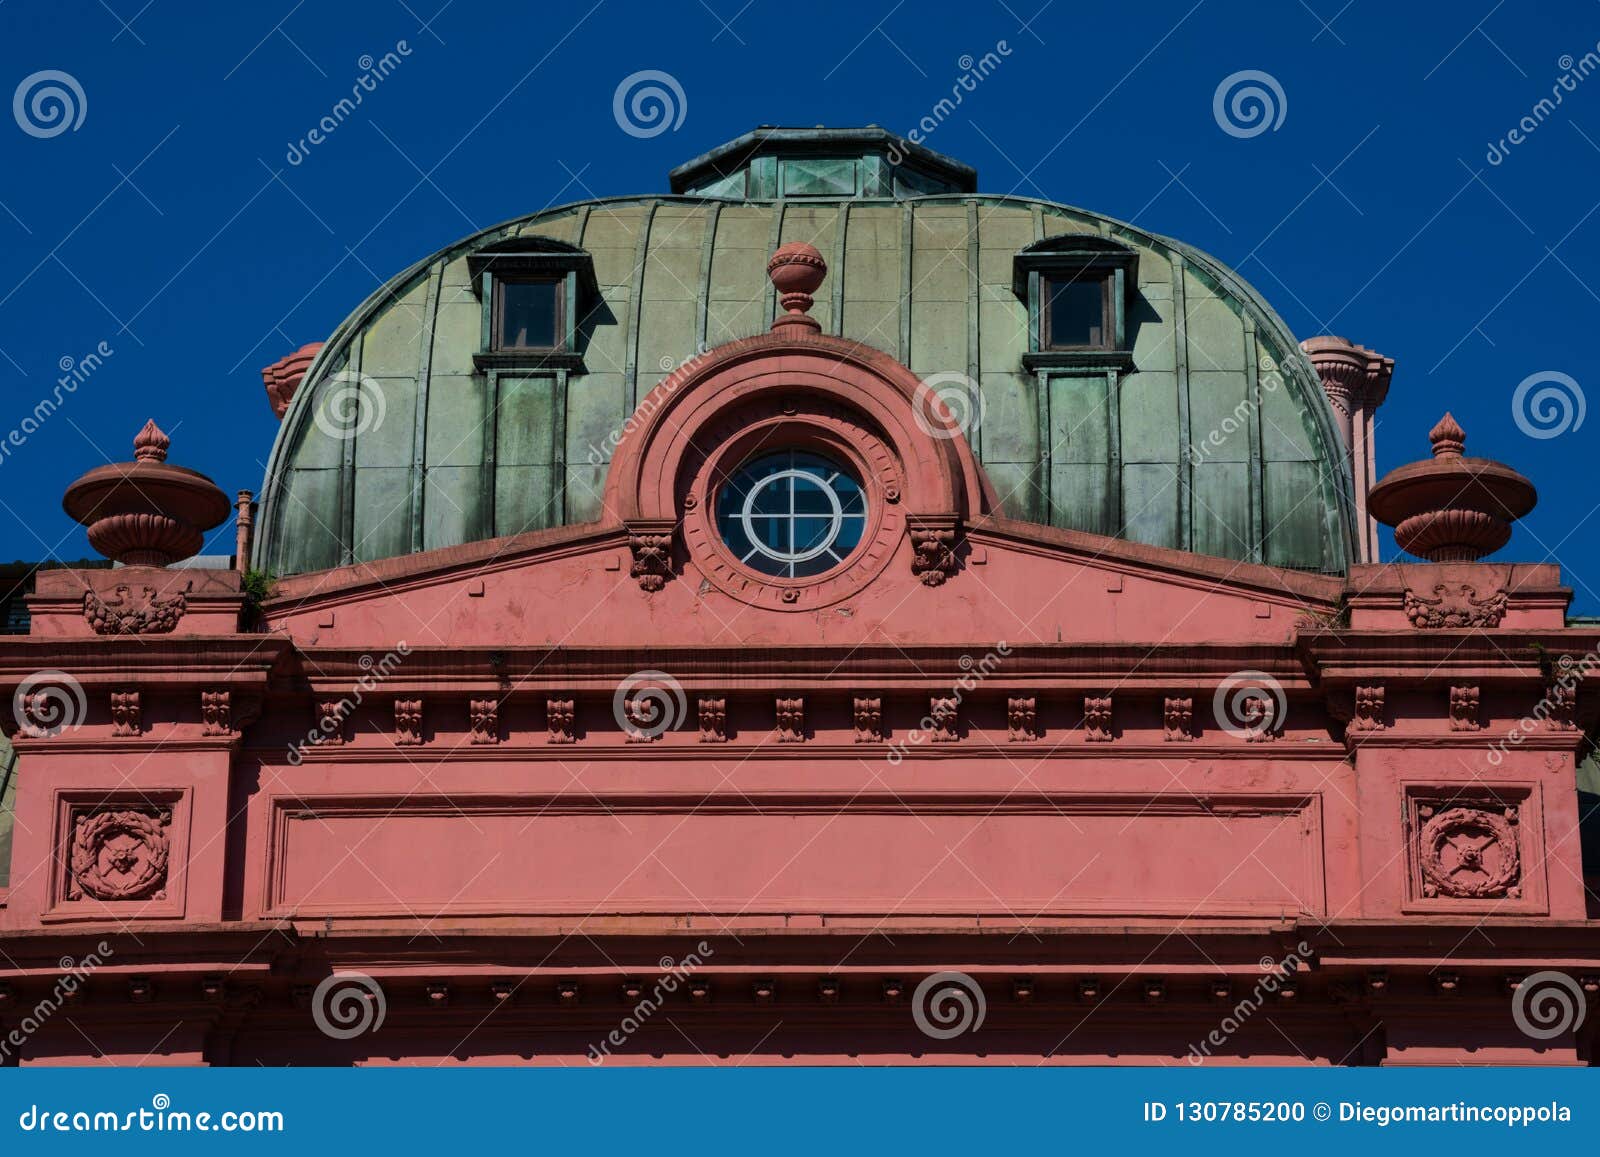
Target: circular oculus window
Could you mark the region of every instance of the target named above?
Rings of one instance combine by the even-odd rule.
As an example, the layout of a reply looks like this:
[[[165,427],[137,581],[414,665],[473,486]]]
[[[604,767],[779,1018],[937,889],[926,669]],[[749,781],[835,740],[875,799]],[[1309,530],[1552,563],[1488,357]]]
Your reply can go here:
[[[785,450],[760,455],[743,464],[721,487],[716,499],[716,527],[723,542],[741,564],[763,574],[786,579],[801,579],[823,574],[843,564],[860,545],[867,526],[867,503],[861,479],[853,470],[817,453],[800,450]]]

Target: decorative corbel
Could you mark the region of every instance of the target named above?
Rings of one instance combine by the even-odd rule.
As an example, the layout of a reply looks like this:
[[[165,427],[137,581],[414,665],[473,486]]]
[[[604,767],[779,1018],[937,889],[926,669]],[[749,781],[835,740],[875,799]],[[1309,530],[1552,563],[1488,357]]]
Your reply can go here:
[[[957,519],[955,515],[942,516],[910,515],[908,519],[908,531],[913,548],[912,570],[925,586],[940,586],[957,572],[956,539]]]
[[[1187,742],[1194,740],[1193,725],[1193,697],[1166,697],[1163,703],[1164,740],[1171,742]]]
[[[853,701],[853,720],[855,732],[854,738],[856,743],[872,743],[881,742],[884,738],[882,718],[882,697],[855,697]]]
[[[110,707],[113,726],[112,734],[116,737],[132,737],[142,734],[142,719],[141,696],[138,690],[112,692],[110,696]]]
[[[670,520],[656,519],[640,520],[627,523],[629,549],[633,560],[629,573],[646,593],[660,592],[672,574],[671,560],[674,525]]]
[[[1090,742],[1111,742],[1114,737],[1112,729],[1112,696],[1086,696],[1084,702],[1084,717],[1085,739]]]
[[[397,746],[409,746],[420,745],[424,742],[422,728],[423,700],[419,699],[397,699],[394,703],[395,727],[395,742]]]
[[[1028,742],[1036,740],[1040,737],[1037,721],[1037,701],[1035,697],[1008,697],[1007,706],[1008,740],[1012,742]]]

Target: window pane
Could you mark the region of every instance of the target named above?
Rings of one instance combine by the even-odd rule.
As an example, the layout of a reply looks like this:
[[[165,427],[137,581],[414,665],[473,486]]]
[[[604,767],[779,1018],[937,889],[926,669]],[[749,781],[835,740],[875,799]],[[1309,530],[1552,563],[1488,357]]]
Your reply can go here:
[[[1048,346],[1052,348],[1075,347],[1100,347],[1106,345],[1104,276],[1085,276],[1081,279],[1066,281],[1048,281],[1047,316],[1045,320]]]
[[[856,190],[856,160],[851,159],[780,159],[781,190],[785,196],[811,196],[816,195],[853,196]]]
[[[861,543],[866,527],[866,504],[860,479],[838,463],[806,451],[785,450],[763,455],[743,465],[718,492],[717,525],[723,540],[741,562],[760,572],[786,578],[801,578],[823,573],[842,563]]]
[[[557,343],[557,322],[560,282],[548,281],[506,282],[501,283],[501,314],[499,324],[499,349],[529,348],[554,348]]]

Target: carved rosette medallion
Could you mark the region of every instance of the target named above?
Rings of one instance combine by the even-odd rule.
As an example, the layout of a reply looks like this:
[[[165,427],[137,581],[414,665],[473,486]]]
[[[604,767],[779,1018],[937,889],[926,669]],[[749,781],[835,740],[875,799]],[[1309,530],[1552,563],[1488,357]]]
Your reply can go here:
[[[1422,805],[1417,814],[1424,822],[1419,835],[1419,854],[1424,896],[1466,899],[1521,898],[1521,869],[1515,809],[1497,809],[1484,805],[1463,805],[1437,810],[1431,805]]]
[[[171,820],[170,809],[154,811],[114,810],[80,814],[74,820],[70,861],[69,898],[115,901],[165,898],[170,852],[169,828]]]

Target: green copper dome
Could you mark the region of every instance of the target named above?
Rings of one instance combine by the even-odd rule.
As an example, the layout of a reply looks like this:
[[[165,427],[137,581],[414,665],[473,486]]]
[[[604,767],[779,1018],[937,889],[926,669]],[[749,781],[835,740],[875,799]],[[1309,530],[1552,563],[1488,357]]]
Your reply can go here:
[[[697,351],[767,331],[777,308],[765,260],[782,242],[808,241],[830,266],[813,312],[826,331],[882,349],[926,379],[968,381],[980,400],[968,437],[1010,516],[1216,556],[1339,573],[1350,559],[1351,486],[1343,448],[1315,374],[1282,320],[1238,275],[1197,249],[1092,213],[1051,202],[978,193],[971,168],[872,128],[855,130],[760,129],[673,170],[675,194],[619,197],[558,207],[495,226],[420,261],[363,302],[316,355],[285,417],[269,463],[256,564],[282,576],[597,519],[614,435],[652,386]],[[1038,267],[1063,258],[1115,264],[1127,281],[1117,321],[1124,348],[1087,354],[1039,352]],[[526,306],[570,321],[570,346],[540,355],[496,353],[497,329],[526,305],[517,298],[502,317],[492,280],[504,269],[560,271],[561,287]]]

